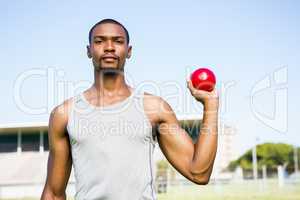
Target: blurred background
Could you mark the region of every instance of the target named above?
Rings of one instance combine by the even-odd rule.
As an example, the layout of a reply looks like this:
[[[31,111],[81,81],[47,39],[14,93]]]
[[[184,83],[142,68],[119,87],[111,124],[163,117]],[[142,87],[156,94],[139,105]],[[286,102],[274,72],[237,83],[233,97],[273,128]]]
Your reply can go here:
[[[95,23],[105,18],[112,18],[121,22],[129,31],[133,48],[133,55],[127,62],[125,68],[127,83],[132,86],[162,97],[171,105],[181,124],[195,141],[200,130],[203,111],[202,105],[193,99],[185,85],[186,78],[198,67],[207,67],[214,71],[217,78],[217,87],[220,97],[218,150],[213,172],[209,184],[204,186],[194,185],[178,174],[168,163],[157,145],[155,152],[156,189],[159,199],[228,199],[232,200],[249,199],[300,199],[300,179],[299,175],[300,139],[298,125],[299,101],[299,68],[300,2],[295,0],[279,1],[275,0],[255,1],[153,1],[149,2],[133,1],[128,2],[122,1],[44,1],[20,0],[20,1],[0,1],[0,56],[0,84],[2,93],[0,123],[0,199],[38,199],[45,183],[48,153],[48,121],[51,110],[66,99],[80,93],[93,83],[93,67],[86,55],[86,46],[88,42],[88,31]],[[72,199],[75,193],[73,171],[67,189],[68,198]]]

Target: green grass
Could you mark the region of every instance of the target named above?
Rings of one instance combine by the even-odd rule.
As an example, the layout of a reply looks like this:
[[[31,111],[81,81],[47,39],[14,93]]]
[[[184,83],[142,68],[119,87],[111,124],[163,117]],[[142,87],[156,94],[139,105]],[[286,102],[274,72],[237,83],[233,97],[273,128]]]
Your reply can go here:
[[[286,184],[281,188],[278,187],[276,180],[268,180],[266,188],[263,188],[262,182],[247,181],[247,182],[233,184],[221,185],[211,185],[211,184],[203,186],[196,185],[180,186],[174,186],[168,189],[168,192],[165,194],[158,194],[158,200],[216,200],[300,200],[300,183],[296,184]],[[22,198],[22,200],[36,200],[38,199],[32,198]],[[17,200],[16,198],[12,200]]]
[[[196,200],[200,199],[205,200],[300,200],[300,184],[294,185],[287,184],[281,188],[279,188],[276,181],[268,181],[266,188],[264,189],[261,182],[256,183],[251,181],[252,182],[245,182],[242,184],[216,185],[196,186],[179,186],[170,188],[167,194],[159,194],[158,197],[159,200]]]

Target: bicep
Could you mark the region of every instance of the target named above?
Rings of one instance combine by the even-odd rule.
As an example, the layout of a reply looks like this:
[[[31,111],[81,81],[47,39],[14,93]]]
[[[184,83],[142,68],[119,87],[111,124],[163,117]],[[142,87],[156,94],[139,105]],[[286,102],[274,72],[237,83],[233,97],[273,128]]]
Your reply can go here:
[[[190,168],[192,160],[193,160],[194,146],[193,142],[191,138],[185,130],[181,127],[179,122],[177,119],[175,114],[170,106],[165,102],[163,102],[159,112],[160,118],[158,129],[159,133],[158,138],[159,146],[169,162],[173,165],[172,166],[184,176],[188,178],[192,176],[190,172]]]
[[[65,128],[66,122],[62,114],[55,112],[51,114],[49,124],[49,134],[48,132],[49,140],[49,155],[48,162],[47,185],[55,195],[64,195],[68,180],[70,175],[72,162],[70,152],[70,145],[68,136]]]

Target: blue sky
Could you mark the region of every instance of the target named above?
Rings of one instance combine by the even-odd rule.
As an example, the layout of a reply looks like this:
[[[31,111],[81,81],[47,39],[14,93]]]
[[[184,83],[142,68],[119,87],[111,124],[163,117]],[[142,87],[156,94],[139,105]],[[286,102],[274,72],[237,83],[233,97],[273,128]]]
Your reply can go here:
[[[0,88],[2,92],[0,123],[37,122],[48,121],[49,111],[62,100],[58,98],[47,98],[47,82],[44,76],[32,76],[24,81],[20,90],[23,102],[30,107],[40,107],[48,104],[48,111],[43,114],[30,114],[23,111],[17,106],[14,96],[14,88],[18,79],[25,72],[36,69],[49,74],[52,69],[56,75],[55,87],[61,82],[77,83],[82,81],[88,84],[93,82],[93,68],[86,56],[86,45],[88,41],[88,30],[95,23],[104,18],[114,18],[123,23],[129,31],[133,47],[133,55],[125,67],[126,72],[134,87],[147,82],[146,91],[162,96],[169,102],[178,116],[190,114],[201,116],[202,106],[193,100],[185,86],[185,79],[191,70],[201,67],[209,67],[216,73],[219,89],[225,85],[232,85],[226,92],[226,100],[222,99],[223,104],[227,104],[220,113],[221,121],[237,128],[235,145],[239,153],[252,146],[258,136],[260,142],[285,142],[300,146],[300,138],[297,125],[300,99],[298,94],[300,82],[298,78],[299,71],[300,17],[299,11],[300,5],[298,1],[180,1],[180,3],[172,1],[153,1],[149,2],[133,1],[128,2],[120,1],[109,2],[93,1],[27,1],[1,1],[0,6],[0,53],[1,57],[0,64],[1,83]],[[253,113],[253,107],[250,106],[251,90],[265,77],[274,77],[274,73],[281,69],[287,70],[287,82],[279,87],[288,91],[286,98],[287,104],[278,105],[289,114],[287,118],[279,112],[278,116],[283,118],[279,123],[287,119],[287,128],[283,128],[279,131],[267,125]],[[276,85],[264,90],[255,97],[255,110],[265,117],[274,114]],[[168,81],[182,88],[179,95],[187,95],[187,100],[178,103],[170,94],[176,94],[176,89],[167,87]],[[152,83],[161,90],[158,94],[150,87]],[[73,95],[67,94],[63,99]]]

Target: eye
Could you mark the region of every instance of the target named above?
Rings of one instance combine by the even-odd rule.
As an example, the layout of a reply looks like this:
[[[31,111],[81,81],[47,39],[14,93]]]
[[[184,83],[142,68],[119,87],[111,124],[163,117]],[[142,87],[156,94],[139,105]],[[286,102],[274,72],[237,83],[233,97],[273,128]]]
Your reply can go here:
[[[102,40],[95,40],[94,43],[98,44],[102,42]]]
[[[122,40],[116,40],[117,43],[121,44],[125,41]]]

